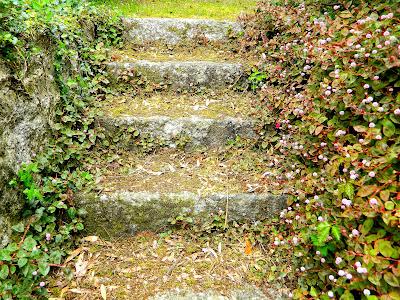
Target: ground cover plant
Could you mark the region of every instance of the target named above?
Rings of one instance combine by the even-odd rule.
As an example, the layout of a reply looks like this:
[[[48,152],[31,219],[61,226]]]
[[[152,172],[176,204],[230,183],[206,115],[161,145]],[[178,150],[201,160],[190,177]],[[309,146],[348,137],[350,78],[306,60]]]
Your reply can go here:
[[[246,19],[247,29],[243,46],[245,50],[256,49],[262,59],[250,76],[253,89],[258,91],[264,101],[260,112],[265,125],[274,124],[276,134],[267,136],[261,145],[272,156],[271,164],[281,171],[274,174],[264,174],[267,180],[278,181],[295,187],[289,206],[281,215],[281,221],[269,228],[276,230],[276,238],[272,245],[287,255],[288,251],[293,255],[296,272],[287,276],[298,277],[298,288],[290,295],[295,298],[339,299],[400,299],[400,268],[399,264],[400,242],[399,222],[400,192],[399,186],[400,120],[399,70],[400,64],[400,34],[398,1],[262,1],[255,16]]]
[[[100,1],[94,0],[94,3],[101,5],[104,4],[114,11],[120,13],[125,16],[142,17],[192,18],[219,19],[235,19],[243,10],[248,11],[252,11],[257,1],[255,0],[209,0],[205,1],[187,0],[165,0],[157,1],[135,0],[112,0]]]
[[[85,228],[81,222],[83,211],[75,208],[71,195],[81,188],[92,177],[80,167],[84,158],[100,136],[93,129],[95,110],[92,104],[92,93],[102,91],[101,79],[103,75],[100,63],[102,55],[96,54],[104,47],[120,43],[120,35],[116,19],[79,1],[34,1],[2,0],[0,4],[0,52],[2,60],[14,71],[14,78],[16,86],[24,77],[24,68],[29,68],[32,59],[39,50],[45,55],[54,57],[54,76],[60,92],[60,101],[55,110],[55,118],[51,130],[52,137],[48,146],[42,154],[38,154],[34,163],[22,166],[15,179],[10,182],[11,186],[20,191],[25,204],[22,213],[23,220],[13,227],[15,235],[11,243],[0,250],[0,299],[45,299],[47,295],[48,276],[52,268],[60,267],[73,240],[73,234]],[[36,40],[47,44],[44,49]]]

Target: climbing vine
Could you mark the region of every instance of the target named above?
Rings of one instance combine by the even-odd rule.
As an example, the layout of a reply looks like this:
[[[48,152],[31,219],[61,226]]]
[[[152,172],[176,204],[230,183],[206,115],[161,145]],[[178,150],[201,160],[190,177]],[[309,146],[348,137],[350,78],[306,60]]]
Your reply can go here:
[[[293,254],[294,270],[290,276],[298,278],[298,286],[290,295],[296,298],[339,299],[399,299],[400,247],[399,215],[400,195],[399,183],[400,161],[400,100],[399,91],[400,49],[399,38],[400,34],[398,1],[365,1],[266,1],[261,3],[256,14],[247,20],[247,32],[243,44],[245,49],[256,49],[262,59],[250,78],[253,88],[258,90],[263,100],[264,140],[261,146],[273,153],[271,165],[281,170],[273,174],[264,174],[266,181],[276,181],[296,187],[288,208],[281,213],[280,228],[271,246],[285,254],[289,251]],[[274,131],[267,131],[273,125]]]
[[[52,136],[47,149],[36,156],[34,163],[22,166],[15,179],[9,184],[21,192],[21,196],[24,200],[21,222],[13,226],[14,236],[13,241],[0,250],[0,299],[25,299],[46,298],[48,281],[47,277],[52,268],[61,267],[69,246],[73,243],[73,234],[84,229],[81,218],[85,211],[75,208],[73,195],[91,180],[91,175],[82,168],[87,154],[104,135],[96,129],[94,120],[97,113],[94,99],[101,96],[107,89],[106,71],[101,63],[105,58],[104,49],[110,46],[119,46],[121,42],[121,30],[118,19],[103,11],[99,11],[80,1],[72,0],[53,1],[39,0],[26,1],[12,0],[0,0],[0,53],[8,64],[18,70],[22,60],[29,64],[29,54],[36,50],[32,37],[47,41],[51,49],[47,55],[54,55],[54,77],[60,92],[60,100],[56,108],[51,130]]]

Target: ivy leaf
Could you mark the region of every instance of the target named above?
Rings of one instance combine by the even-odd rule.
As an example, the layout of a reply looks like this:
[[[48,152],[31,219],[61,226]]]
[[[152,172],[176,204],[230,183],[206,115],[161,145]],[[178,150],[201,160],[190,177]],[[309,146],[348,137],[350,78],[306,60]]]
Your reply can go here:
[[[384,280],[391,286],[396,287],[400,287],[399,280],[393,273],[389,272],[388,272],[384,274]]]

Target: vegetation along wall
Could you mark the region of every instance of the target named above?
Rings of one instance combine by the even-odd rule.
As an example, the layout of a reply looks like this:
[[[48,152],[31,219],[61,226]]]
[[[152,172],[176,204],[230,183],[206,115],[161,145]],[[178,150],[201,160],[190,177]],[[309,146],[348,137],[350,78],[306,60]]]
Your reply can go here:
[[[295,187],[289,207],[281,213],[273,244],[277,251],[292,252],[295,270],[288,277],[298,277],[298,287],[291,295],[296,298],[339,299],[399,299],[400,255],[399,207],[400,203],[399,177],[400,167],[400,102],[399,87],[400,48],[399,1],[262,1],[255,15],[247,19],[247,30],[243,46],[245,50],[256,49],[261,60],[249,79],[264,101],[260,112],[265,124],[275,124],[275,134],[266,134],[262,145],[272,157],[272,164],[280,170],[266,176],[268,180]]]

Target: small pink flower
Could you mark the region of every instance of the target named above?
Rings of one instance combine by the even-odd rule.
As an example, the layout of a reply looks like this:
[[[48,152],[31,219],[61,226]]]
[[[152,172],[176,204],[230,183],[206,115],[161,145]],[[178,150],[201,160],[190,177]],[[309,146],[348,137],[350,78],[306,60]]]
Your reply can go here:
[[[376,173],[375,175],[375,172],[371,171],[372,172],[369,172],[368,176],[372,178],[375,177]]]
[[[370,205],[373,206],[377,205],[378,203],[377,199],[375,198],[371,198],[369,201]]]
[[[45,285],[45,282],[40,282],[39,286],[42,287],[46,286]]]
[[[365,89],[369,89],[370,88],[369,84],[364,84],[363,88]]]
[[[353,236],[359,236],[359,231],[357,229],[353,229],[352,232]]]
[[[335,263],[338,264],[340,264],[342,262],[342,258],[340,257],[336,257]]]

